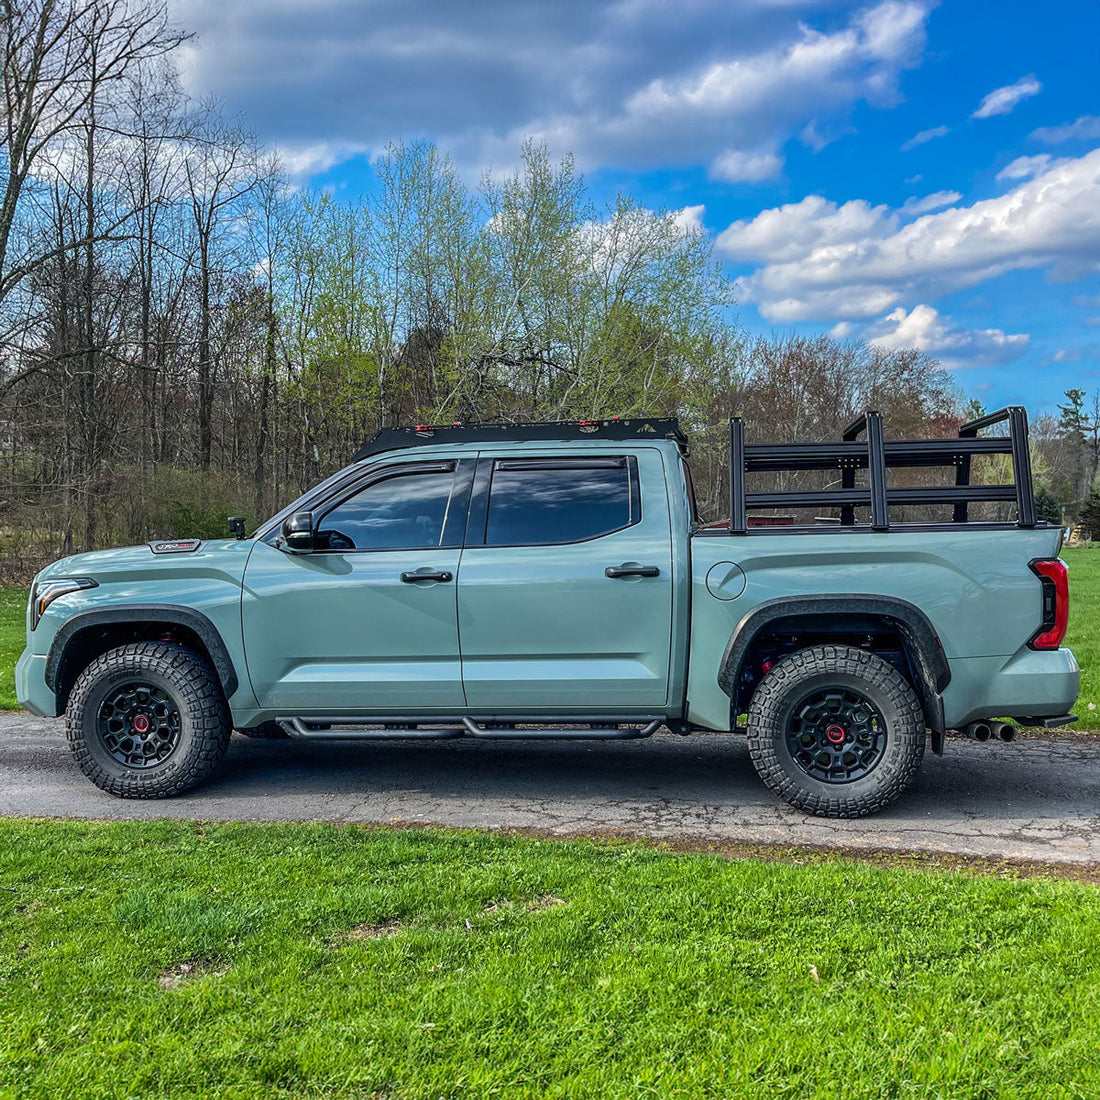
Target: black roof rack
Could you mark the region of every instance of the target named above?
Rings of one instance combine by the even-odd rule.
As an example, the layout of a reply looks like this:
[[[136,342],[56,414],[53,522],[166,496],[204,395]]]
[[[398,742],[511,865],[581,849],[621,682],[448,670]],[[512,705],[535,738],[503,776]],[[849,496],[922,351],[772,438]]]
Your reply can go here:
[[[871,529],[884,530],[890,527],[889,508],[890,504],[953,504],[953,522],[967,523],[969,503],[1012,500],[1017,506],[1017,526],[1037,526],[1031,470],[1026,409],[1014,405],[962,425],[955,439],[884,441],[881,413],[868,411],[845,430],[840,443],[745,444],[743,419],[737,417],[730,419],[730,533],[747,534],[747,510],[781,507],[840,507],[840,524],[853,525],[855,507],[869,507]],[[746,474],[754,471],[841,470],[841,488],[812,491],[746,492]],[[955,466],[954,486],[888,487],[886,469]],[[970,485],[972,457],[993,454],[1012,455],[1013,485]],[[1009,435],[978,438],[979,430],[1008,422]],[[857,489],[854,476],[859,468],[868,470],[868,486]],[[857,439],[865,431],[866,441]]]
[[[686,449],[687,439],[675,418],[611,418],[552,422],[430,425],[381,429],[355,453],[352,462],[358,462],[377,454],[398,449],[446,443],[487,443],[543,441],[569,441],[591,439],[622,441],[636,441],[650,439],[671,439]]]

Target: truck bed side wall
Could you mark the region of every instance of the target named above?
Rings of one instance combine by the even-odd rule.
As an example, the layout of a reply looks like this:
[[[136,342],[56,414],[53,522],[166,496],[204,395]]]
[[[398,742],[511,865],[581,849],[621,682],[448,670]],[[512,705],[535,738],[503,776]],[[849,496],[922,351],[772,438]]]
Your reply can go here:
[[[720,659],[739,622],[762,603],[782,597],[851,594],[896,597],[915,605],[928,616],[941,641],[953,676],[943,695],[947,726],[954,727],[976,715],[994,712],[1005,716],[1063,712],[1075,699],[1077,667],[1068,649],[1039,653],[1026,648],[1042,618],[1040,582],[1027,566],[1032,559],[1055,556],[1059,542],[1058,529],[995,529],[977,527],[878,531],[756,534],[746,536],[698,535],[692,538],[692,613],[688,694],[688,719],[707,728],[728,729],[730,700],[717,684]],[[721,562],[734,562],[745,574],[745,590],[734,599],[719,600],[707,589],[706,577]]]

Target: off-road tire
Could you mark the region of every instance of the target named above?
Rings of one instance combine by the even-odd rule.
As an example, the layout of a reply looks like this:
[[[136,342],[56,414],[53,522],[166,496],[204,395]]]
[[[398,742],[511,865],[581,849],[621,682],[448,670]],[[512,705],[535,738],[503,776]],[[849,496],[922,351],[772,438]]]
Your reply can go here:
[[[223,758],[231,733],[229,709],[215,669],[201,656],[183,645],[164,642],[134,643],[108,651],[87,666],[77,679],[69,699],[66,730],[70,748],[81,771],[100,788],[120,798],[155,799],[171,797],[190,790],[209,777]],[[97,729],[97,714],[110,690],[132,681],[151,684],[165,694],[179,711],[179,729],[175,746],[166,758],[152,766],[134,768],[114,758]]]
[[[922,709],[913,688],[895,668],[878,656],[858,648],[841,645],[820,645],[790,654],[771,668],[758,685],[748,711],[747,738],[751,759],[762,780],[774,792],[800,810],[820,817],[857,818],[881,810],[901,795],[912,783],[923,759],[926,732]],[[800,703],[815,692],[834,688],[854,690],[871,702],[882,717],[886,729],[885,744],[877,764],[861,778],[843,782],[822,781],[808,774],[796,761],[788,743],[788,733]]]
[[[275,721],[269,721],[255,727],[244,729],[237,729],[236,732],[253,739],[269,740],[290,738],[288,733]]]

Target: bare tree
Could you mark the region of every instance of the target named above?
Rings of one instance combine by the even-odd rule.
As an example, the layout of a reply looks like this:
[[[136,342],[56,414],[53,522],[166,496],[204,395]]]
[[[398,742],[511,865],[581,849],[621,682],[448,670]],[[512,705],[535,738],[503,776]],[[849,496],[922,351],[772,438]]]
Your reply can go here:
[[[184,167],[197,244],[200,291],[197,370],[199,465],[204,470],[210,466],[213,439],[212,420],[213,397],[212,282],[220,250],[231,243],[224,224],[232,207],[255,187],[255,149],[250,139],[239,127],[226,124],[208,108],[205,126],[194,136]]]
[[[125,0],[0,0],[0,32],[4,61],[0,127],[5,185],[0,203],[0,303],[35,269],[56,256],[55,246],[43,250],[30,247],[13,257],[9,254],[16,213],[32,173],[50,145],[70,137],[103,83],[124,77],[138,61],[170,52],[186,38],[169,25],[163,0],[135,5]],[[119,226],[111,225],[97,228],[101,235],[111,234]],[[82,248],[86,242],[79,238],[73,245]]]

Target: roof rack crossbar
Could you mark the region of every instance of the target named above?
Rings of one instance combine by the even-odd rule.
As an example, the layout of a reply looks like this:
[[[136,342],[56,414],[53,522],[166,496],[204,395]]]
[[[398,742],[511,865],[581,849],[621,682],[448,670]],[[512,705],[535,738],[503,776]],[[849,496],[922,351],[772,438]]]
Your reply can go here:
[[[841,525],[854,525],[856,508],[869,508],[871,529],[889,530],[889,505],[953,504],[953,520],[962,524],[968,521],[968,504],[980,502],[1016,502],[1018,527],[1036,526],[1026,411],[1022,406],[1012,406],[962,425],[958,438],[884,441],[881,413],[868,411],[846,428],[840,443],[745,444],[743,419],[730,420],[730,533],[743,534],[748,530],[747,511],[780,507],[839,507]],[[746,473],[838,469],[842,472],[839,490],[746,492]],[[955,466],[955,485],[890,487],[887,483],[887,469]],[[971,463],[974,456],[1004,454],[1012,456],[1013,480],[1011,485],[970,485]],[[979,437],[978,431],[1007,422],[1008,435]],[[867,486],[856,487],[856,471],[868,470]],[[866,443],[857,438],[866,431]]]

